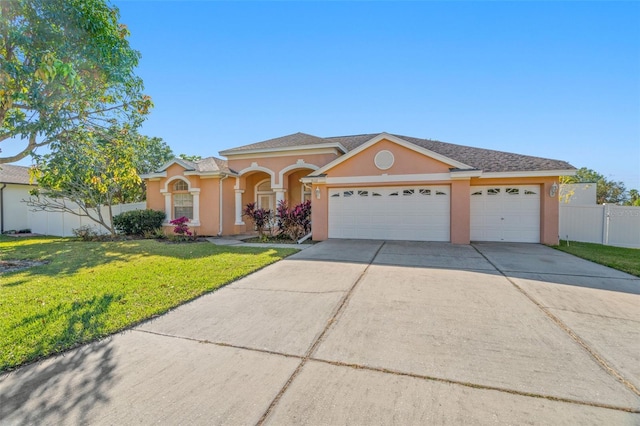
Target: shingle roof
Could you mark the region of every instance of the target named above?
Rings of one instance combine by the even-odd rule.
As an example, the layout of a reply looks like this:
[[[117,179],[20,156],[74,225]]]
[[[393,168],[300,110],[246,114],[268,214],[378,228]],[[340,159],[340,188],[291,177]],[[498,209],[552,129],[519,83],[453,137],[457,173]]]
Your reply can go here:
[[[200,172],[212,172],[235,173],[230,169],[229,169],[227,161],[225,160],[214,157],[208,157],[197,161],[179,160],[184,163],[190,167],[195,171]]]
[[[294,134],[284,136],[272,139],[222,151],[222,153],[232,153],[256,149],[261,149],[282,148],[300,146],[307,146],[331,143],[327,139],[299,132]]]
[[[434,140],[411,137],[400,135],[392,135],[401,139],[449,158],[486,172],[533,171],[554,170],[571,170],[576,168],[565,161],[525,155],[448,143]],[[225,154],[239,153],[251,150],[285,148],[299,146],[309,146],[321,144],[339,144],[348,151],[355,149],[380,134],[380,133],[322,138],[302,133],[289,135],[224,151]]]
[[[576,168],[565,161],[532,156],[480,148],[459,145],[424,139],[395,135],[398,137],[412,143],[445,156],[464,163],[485,172],[531,171],[554,170],[571,170]]]
[[[0,167],[0,183],[23,184],[31,184],[30,180],[29,171],[29,167],[12,165],[6,164],[2,164]]]

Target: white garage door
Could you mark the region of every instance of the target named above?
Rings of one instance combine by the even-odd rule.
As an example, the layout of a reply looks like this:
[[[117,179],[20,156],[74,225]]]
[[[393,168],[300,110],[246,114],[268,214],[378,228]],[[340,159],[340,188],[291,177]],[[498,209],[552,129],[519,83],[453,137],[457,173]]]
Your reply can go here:
[[[540,242],[540,185],[514,185],[512,186],[499,186],[471,187],[471,233],[470,237],[472,241],[495,241],[518,242],[530,242],[535,243]]]
[[[404,187],[341,188],[329,189],[329,238],[379,239],[427,241],[450,241],[450,186],[408,186]]]

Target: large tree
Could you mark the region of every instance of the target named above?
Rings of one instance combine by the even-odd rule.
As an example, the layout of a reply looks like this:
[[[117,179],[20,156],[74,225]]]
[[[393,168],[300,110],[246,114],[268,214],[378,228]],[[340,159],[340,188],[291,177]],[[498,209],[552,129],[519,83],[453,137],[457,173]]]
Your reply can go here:
[[[136,128],[151,106],[151,100],[142,94],[143,87],[142,80],[133,73],[141,54],[131,48],[128,41],[129,30],[118,22],[119,10],[102,0],[0,0],[0,144],[10,143],[12,150],[18,150],[16,155],[0,156],[0,164],[14,162],[27,156],[35,149],[55,141],[66,143],[76,137],[71,132],[78,127],[107,128],[113,121]]]
[[[568,176],[562,177],[561,182],[564,183],[596,183],[596,200],[598,204],[608,203],[617,204],[625,202],[627,198],[626,189],[623,182],[610,180],[603,175],[585,167],[583,167],[578,170],[574,176]]]
[[[636,206],[640,206],[640,192],[636,189],[632,189],[630,190],[629,191],[629,197],[626,203],[627,205]]]
[[[103,226],[115,235],[112,218],[112,205],[120,203],[140,201],[144,198],[144,188],[138,174],[156,169],[173,156],[169,147],[159,138],[149,138],[123,128],[114,126],[107,131],[99,128],[77,128],[64,143],[56,141],[52,143],[52,153],[34,156],[36,164],[32,169],[32,174],[38,183],[38,188],[34,190],[28,204],[36,209],[55,212],[65,212],[86,217]]]

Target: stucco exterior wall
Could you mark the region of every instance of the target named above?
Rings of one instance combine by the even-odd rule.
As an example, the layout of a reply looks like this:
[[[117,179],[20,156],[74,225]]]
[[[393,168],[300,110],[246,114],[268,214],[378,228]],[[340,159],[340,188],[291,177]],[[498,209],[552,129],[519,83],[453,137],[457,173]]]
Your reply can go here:
[[[470,180],[457,180],[451,182],[450,215],[450,234],[451,242],[455,244],[470,244]]]
[[[397,144],[386,140],[383,140],[367,148],[361,152],[339,164],[327,171],[327,175],[332,177],[353,176],[380,176],[385,174],[390,175],[415,174],[448,173],[451,166],[421,154]],[[394,162],[390,169],[383,170],[377,168],[374,161],[376,154],[384,150],[390,151],[394,156]]]
[[[244,175],[243,171],[254,168],[255,166],[268,169],[273,172],[272,185],[279,187],[284,183],[280,181],[280,174],[283,170],[292,166],[297,166],[293,168],[304,168],[305,164],[314,166],[319,168],[338,158],[339,153],[315,154],[294,153],[290,154],[285,154],[282,156],[274,157],[240,158],[229,158],[228,162],[229,168]],[[314,168],[308,168],[308,175]]]
[[[164,196],[160,193],[161,187],[161,180],[146,180],[146,191],[147,195],[146,204],[146,208],[149,209],[164,211]]]
[[[299,170],[290,174],[286,180],[286,184],[285,186],[287,190],[286,195],[288,202],[289,206],[293,206],[302,203],[302,189],[303,185],[300,181],[300,179],[308,175],[310,171],[308,170]]]
[[[236,179],[233,177],[228,177],[222,180],[223,192],[222,191],[223,207],[222,205],[223,225],[222,234],[227,235],[235,234],[235,187]]]
[[[199,214],[200,226],[196,228],[199,235],[213,236],[219,232],[219,178],[201,178],[199,183],[200,193],[199,202],[200,210]]]
[[[312,187],[311,213],[312,219],[312,239],[315,241],[322,241],[328,239],[328,190],[326,185],[314,185]],[[320,191],[320,199],[315,196],[317,187]]]

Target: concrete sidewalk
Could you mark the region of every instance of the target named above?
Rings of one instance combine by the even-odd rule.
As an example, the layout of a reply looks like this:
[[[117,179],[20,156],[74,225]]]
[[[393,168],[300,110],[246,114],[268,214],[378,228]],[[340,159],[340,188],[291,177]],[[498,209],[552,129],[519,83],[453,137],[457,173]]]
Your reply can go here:
[[[520,244],[479,244],[468,246],[435,243],[329,240],[307,249],[139,327],[0,377],[0,424],[307,424],[311,425],[340,424],[640,424],[640,279],[538,245]]]

